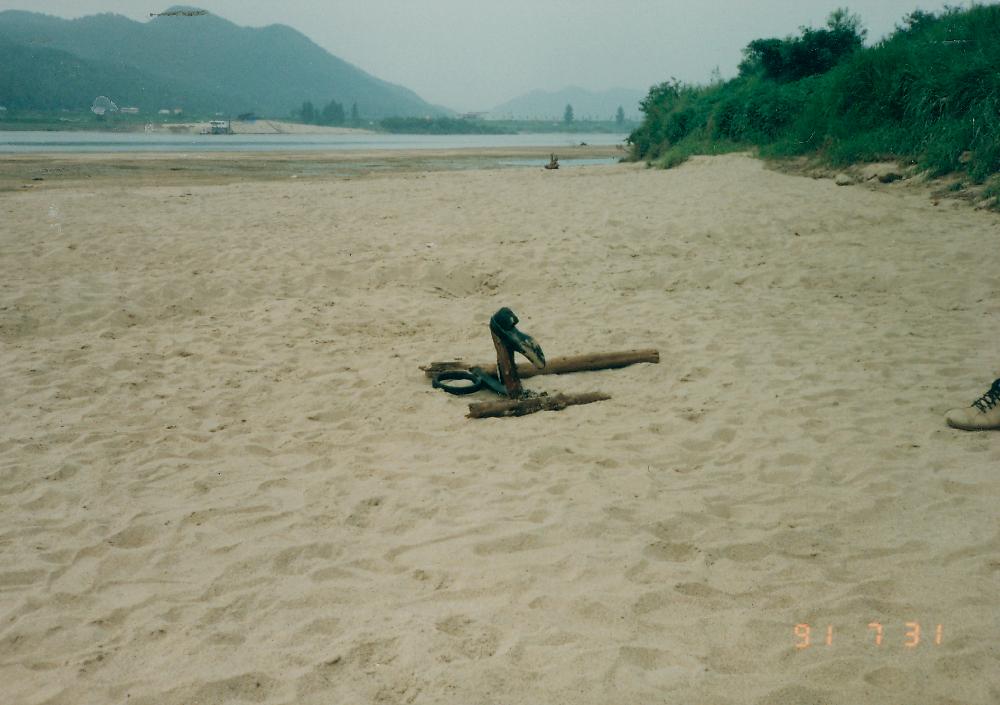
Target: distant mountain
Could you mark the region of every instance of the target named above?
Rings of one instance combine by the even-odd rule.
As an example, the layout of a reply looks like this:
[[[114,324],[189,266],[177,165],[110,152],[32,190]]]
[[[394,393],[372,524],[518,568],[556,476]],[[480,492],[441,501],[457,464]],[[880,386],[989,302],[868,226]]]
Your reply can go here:
[[[320,108],[332,99],[341,103],[348,112],[355,102],[362,117],[451,115],[453,111],[430,104],[408,89],[381,80],[334,56],[292,28],[278,24],[256,29],[241,27],[212,14],[190,14],[197,8],[173,7],[147,22],[136,22],[119,15],[103,14],[69,20],[23,11],[0,11],[0,104],[13,109],[78,109],[88,107],[95,96],[105,94],[119,105],[137,106],[144,112],[177,107],[193,113],[255,113],[262,116],[283,117],[308,100]]]
[[[67,52],[43,47],[12,44],[0,34],[0,105],[13,109],[56,110],[63,108],[84,109],[90,106],[96,96],[110,93],[123,105],[138,105],[144,103],[146,97],[157,96],[152,104],[170,106],[179,105],[183,95],[164,82],[154,78],[133,67],[127,66],[105,65],[86,60]]]
[[[562,119],[567,104],[572,105],[575,119],[610,120],[614,118],[618,107],[622,106],[627,119],[639,119],[639,101],[646,96],[646,92],[632,89],[618,88],[595,92],[578,87],[573,86],[554,92],[549,92],[538,90],[522,95],[493,108],[489,114],[491,118],[536,119]]]

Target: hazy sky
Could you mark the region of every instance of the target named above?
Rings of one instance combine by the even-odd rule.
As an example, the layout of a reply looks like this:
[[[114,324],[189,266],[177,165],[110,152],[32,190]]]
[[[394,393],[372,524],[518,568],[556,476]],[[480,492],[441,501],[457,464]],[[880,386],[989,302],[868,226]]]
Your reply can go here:
[[[717,65],[725,78],[735,75],[741,48],[754,38],[788,35],[803,25],[821,26],[832,9],[843,4],[861,16],[872,40],[885,35],[903,15],[917,8],[935,12],[947,3],[928,0],[720,0],[491,0],[286,0],[263,2],[240,0],[205,0],[181,3],[146,0],[0,0],[0,10],[21,9],[69,17],[112,11],[140,21],[172,4],[187,4],[203,8],[238,24],[253,26],[281,23],[292,26],[332,53],[381,78],[408,87],[429,101],[459,110],[485,110],[532,89],[555,90],[572,84],[596,90],[618,86],[643,90],[672,76],[690,82],[706,81]]]

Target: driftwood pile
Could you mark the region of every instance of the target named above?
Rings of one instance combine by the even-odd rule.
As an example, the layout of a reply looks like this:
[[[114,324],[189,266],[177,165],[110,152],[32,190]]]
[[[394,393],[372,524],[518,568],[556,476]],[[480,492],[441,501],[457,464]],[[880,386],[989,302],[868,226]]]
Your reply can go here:
[[[458,360],[431,363],[421,368],[427,377],[435,381],[435,386],[439,386],[438,377],[445,373],[476,372],[498,377],[506,391],[507,399],[470,404],[468,417],[475,418],[521,416],[545,410],[561,410],[568,406],[584,404],[610,399],[609,395],[598,392],[576,394],[535,395],[525,392],[520,379],[538,375],[567,373],[620,368],[639,363],[659,363],[659,352],[654,349],[646,349],[561,357],[529,364],[515,364],[514,351],[501,330],[499,335],[493,323],[506,310],[516,323],[517,319],[509,309],[502,309],[491,320],[491,335],[497,355],[497,362],[477,365]]]

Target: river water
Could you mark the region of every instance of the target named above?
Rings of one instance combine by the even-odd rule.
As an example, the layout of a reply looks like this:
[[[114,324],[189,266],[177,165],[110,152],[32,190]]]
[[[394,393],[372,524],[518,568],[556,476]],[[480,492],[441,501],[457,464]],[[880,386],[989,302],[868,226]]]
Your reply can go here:
[[[373,133],[349,134],[317,134],[295,135],[269,134],[203,135],[133,132],[126,133],[57,131],[0,131],[0,154],[114,152],[227,152],[397,150],[549,147],[566,148],[584,143],[596,146],[618,145],[624,142],[626,134],[588,133],[558,133],[499,135],[408,135]]]

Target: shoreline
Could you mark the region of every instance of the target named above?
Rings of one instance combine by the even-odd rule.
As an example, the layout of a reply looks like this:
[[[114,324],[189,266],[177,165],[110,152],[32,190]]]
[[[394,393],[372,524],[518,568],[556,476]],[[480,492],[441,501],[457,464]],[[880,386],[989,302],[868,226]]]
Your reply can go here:
[[[42,132],[68,132],[86,134],[133,134],[140,133],[194,135],[204,134],[209,131],[211,120],[170,122],[145,122],[131,121],[122,125],[108,126],[101,128],[89,125],[85,126],[71,123],[40,123],[46,126],[33,129],[34,123],[0,120],[0,133],[33,131]],[[247,135],[267,135],[288,134],[292,135],[355,134],[361,135],[376,134],[376,131],[363,128],[340,126],[314,125],[280,120],[260,119],[252,122],[231,120],[232,134]],[[152,126],[152,131],[146,126]]]
[[[251,122],[229,121],[234,135],[276,135],[280,134],[303,135],[322,135],[326,134],[345,135],[361,135],[376,134],[371,130],[338,126],[329,126],[313,125],[276,120],[261,119]],[[167,123],[162,125],[162,129],[155,129],[150,132],[154,134],[166,132],[170,134],[203,134],[210,129],[210,121],[189,123]]]
[[[412,172],[498,167],[498,162],[510,159],[535,159],[547,161],[550,154],[556,153],[563,159],[612,159],[625,156],[626,152],[614,146],[546,146],[542,147],[511,147],[394,150],[388,149],[321,151],[193,152],[106,152],[9,154],[0,159],[0,190],[9,191],[29,185],[70,185],[82,181],[93,183],[125,177],[138,178],[151,184],[158,179],[164,184],[186,182],[193,175],[203,182],[227,183],[240,178],[268,181],[303,176],[337,175],[341,170],[358,175],[389,170]]]
[[[156,152],[50,152],[5,154],[0,161],[0,193],[43,187],[67,187],[83,182],[94,185],[126,177],[145,185],[226,184],[244,180],[263,182],[290,179],[357,178],[378,174],[432,172],[478,169],[535,169],[533,165],[504,165],[503,160],[539,160],[538,168],[553,152],[568,163],[567,170],[582,168],[571,164],[575,159],[623,159],[629,152],[616,145],[552,145],[524,147],[489,147],[406,149]],[[872,190],[921,192],[935,205],[941,203],[997,212],[998,208],[982,197],[984,186],[953,187],[962,180],[961,174],[930,178],[910,165],[893,162],[863,163],[834,168],[809,158],[763,159],[751,151],[731,153],[758,161],[768,170],[805,179],[834,181],[847,174],[851,182],[843,187]],[[619,163],[644,170],[648,168],[640,161]],[[883,181],[886,175],[899,174],[899,178]],[[691,159],[711,159],[723,157],[697,156]]]

